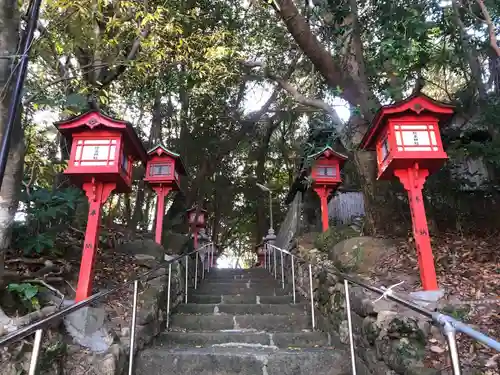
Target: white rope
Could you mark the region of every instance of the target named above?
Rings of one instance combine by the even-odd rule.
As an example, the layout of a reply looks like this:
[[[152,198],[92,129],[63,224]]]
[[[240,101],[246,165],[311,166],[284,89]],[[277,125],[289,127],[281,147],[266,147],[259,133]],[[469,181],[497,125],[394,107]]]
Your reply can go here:
[[[393,290],[396,287],[404,283],[404,281],[401,281],[401,282],[394,284],[386,288],[382,286],[381,289],[385,291],[384,292],[380,297],[373,301],[374,304],[382,299],[387,299],[387,296],[392,296]]]

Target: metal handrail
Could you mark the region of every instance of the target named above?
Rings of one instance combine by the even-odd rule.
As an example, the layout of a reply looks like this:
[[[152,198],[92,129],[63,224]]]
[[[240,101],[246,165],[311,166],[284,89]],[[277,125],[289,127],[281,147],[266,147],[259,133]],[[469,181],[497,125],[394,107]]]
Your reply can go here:
[[[209,247],[208,258],[208,272],[213,262],[214,242],[209,242],[186,254],[182,254],[165,261],[147,272],[112,289],[99,292],[81,301],[60,310],[36,322],[15,331],[7,335],[0,337],[0,347],[4,347],[20,340],[34,333],[36,333],[29,371],[29,375],[35,375],[36,371],[37,362],[41,346],[41,342],[43,330],[55,322],[76,311],[81,309],[102,298],[128,287],[132,284],[134,285],[133,308],[131,331],[129,370],[128,374],[132,375],[134,342],[135,340],[135,328],[137,304],[138,287],[139,281],[147,281],[157,276],[151,277],[154,273],[168,265],[168,290],[167,313],[167,328],[169,324],[170,308],[171,270],[172,265],[184,258],[186,263],[185,276],[186,283],[185,288],[185,300],[187,303],[188,293],[188,260],[191,255],[196,254],[196,265],[195,278],[198,278],[198,259],[200,251]],[[205,267],[203,267],[202,274],[203,279],[205,275]],[[197,289],[197,279],[194,284]]]
[[[456,332],[459,331],[473,338],[491,348],[500,351],[500,342],[449,316],[438,311],[432,311],[400,297],[394,294],[392,288],[378,287],[371,285],[339,271],[328,269],[321,265],[319,265],[323,271],[341,278],[344,282],[345,293],[351,356],[353,374],[356,375],[355,355],[350,304],[349,287],[349,282],[355,284],[380,295],[381,297],[386,298],[406,307],[432,320],[433,324],[441,328],[448,344],[452,366],[453,374],[460,375],[461,371],[456,339]],[[312,282],[312,263],[298,256],[287,250],[278,247],[270,242],[266,243],[267,249],[264,253],[265,257],[264,261],[265,267],[269,272],[273,273],[277,280],[276,259],[276,250],[280,252],[281,256],[281,282],[284,287],[284,269],[283,254],[290,255],[291,257],[293,297],[295,304],[296,298],[295,274],[294,263],[296,259],[308,265],[309,273],[310,294],[312,318],[312,328],[315,329],[314,300]],[[275,263],[271,266],[271,259]],[[272,250],[273,256],[270,255]]]

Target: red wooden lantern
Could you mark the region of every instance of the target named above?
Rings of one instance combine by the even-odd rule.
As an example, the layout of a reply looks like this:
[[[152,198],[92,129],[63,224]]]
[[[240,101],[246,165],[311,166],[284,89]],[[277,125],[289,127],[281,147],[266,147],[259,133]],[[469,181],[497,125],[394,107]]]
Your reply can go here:
[[[408,194],[413,224],[413,231],[417,250],[422,283],[425,290],[437,290],[438,288],[425,211],[422,189],[428,175],[441,167],[447,159],[442,143],[438,124],[453,117],[454,110],[452,106],[438,102],[422,94],[418,94],[398,103],[382,107],[379,111],[362,141],[360,147],[367,150],[376,150],[377,154],[378,174],[378,179],[389,179],[394,175],[399,178]]]
[[[117,192],[130,192],[132,180],[132,163],[136,161],[146,162],[146,153],[141,142],[131,125],[127,122],[109,117],[97,111],[91,111],[54,124],[71,145],[70,159],[64,173],[70,175],[72,182],[82,187],[85,191],[89,201],[89,212],[76,295],[76,302],[91,296],[92,288],[93,269],[98,241],[98,232],[100,223],[102,206],[113,190]]]
[[[186,175],[185,169],[181,160],[180,155],[169,150],[162,145],[157,145],[148,151],[148,160],[146,168],[146,178],[143,179],[148,182],[157,194],[157,214],[155,234],[155,241],[159,244],[161,244],[163,224],[165,199],[171,190],[179,190],[180,186],[180,175]]]
[[[204,227],[206,222],[206,217],[207,211],[203,209],[198,209],[197,205],[187,210],[188,223],[191,227],[193,231],[194,240],[194,244],[195,250],[198,246],[198,229]]]
[[[309,158],[314,159],[312,170],[313,188],[318,195],[321,201],[322,227],[323,231],[328,230],[329,225],[327,200],[329,195],[342,183],[341,179],[340,172],[345,162],[348,158],[344,155],[333,150],[330,146],[327,146],[317,153],[309,156]]]
[[[264,244],[263,242],[261,243],[256,245],[255,248],[255,252],[257,256],[257,263],[259,267],[265,267],[265,255]]]

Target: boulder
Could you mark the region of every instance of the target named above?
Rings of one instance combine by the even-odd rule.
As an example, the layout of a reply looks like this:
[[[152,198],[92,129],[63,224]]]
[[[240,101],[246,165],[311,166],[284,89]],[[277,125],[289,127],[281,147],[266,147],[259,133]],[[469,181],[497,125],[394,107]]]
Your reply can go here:
[[[141,254],[142,255],[149,255],[153,257],[158,260],[163,260],[165,249],[154,241],[149,239],[139,239],[119,244],[115,249],[116,252],[128,254],[133,255]]]
[[[183,252],[183,248],[187,245],[187,242],[191,239],[187,235],[174,232],[165,232],[163,238],[163,243],[168,254],[180,254]]]
[[[345,239],[334,245],[330,249],[328,253],[329,259],[332,260],[337,268],[344,272],[366,273],[374,269],[377,262],[395,250],[395,248],[391,241],[367,236],[362,236]]]

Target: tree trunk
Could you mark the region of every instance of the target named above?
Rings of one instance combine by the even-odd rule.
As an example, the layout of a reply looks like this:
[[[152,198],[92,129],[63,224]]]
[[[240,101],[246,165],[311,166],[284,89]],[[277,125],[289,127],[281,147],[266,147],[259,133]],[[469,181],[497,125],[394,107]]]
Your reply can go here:
[[[145,216],[144,214],[142,220],[141,224],[141,228],[145,231],[148,230],[150,221],[151,214],[151,210],[152,206],[154,209],[155,205],[153,199],[154,201],[155,196],[154,192],[150,191],[148,191],[146,198]]]
[[[131,218],[128,223],[128,228],[131,230],[136,230],[139,223],[142,219],[143,213],[143,208],[145,196],[145,181],[141,179],[138,182],[138,184],[136,196],[133,213],[132,212]]]
[[[10,146],[10,151],[8,155],[8,160],[3,181],[0,192],[0,250],[2,254],[0,258],[3,258],[3,251],[9,248],[11,243],[11,232],[15,214],[18,207],[18,195],[23,174],[23,168],[25,148],[24,141],[24,133],[21,124],[21,118],[20,113],[13,128]],[[16,54],[16,49],[19,39],[18,27],[19,23],[18,4],[15,0],[0,0],[0,54],[4,56],[12,56]],[[8,114],[8,108],[11,98],[11,88],[8,83],[15,80],[15,74],[12,70],[14,59],[0,59],[0,87],[3,88],[7,85],[6,94],[0,102],[0,132],[3,133]],[[14,73],[13,80],[8,78]]]
[[[315,66],[317,70],[325,79],[328,85],[334,88],[338,86],[342,89],[340,96],[352,105],[359,108],[360,116],[352,116],[350,123],[349,146],[356,149],[380,105],[374,93],[369,89],[364,60],[357,13],[357,1],[350,0],[351,10],[351,30],[350,44],[346,49],[347,53],[339,59],[332,56],[312,31],[309,23],[297,8],[293,0],[281,0],[279,13],[288,30],[298,45]],[[392,232],[393,227],[391,223],[400,222],[401,210],[394,190],[391,184],[376,180],[376,160],[372,152],[364,152],[356,151],[354,162],[361,182],[365,200],[365,210],[367,217],[368,231],[374,233],[387,232],[387,228]]]
[[[124,193],[124,205],[123,222],[127,224],[127,228],[132,218],[132,213],[131,204],[130,193],[126,193],[125,195]]]

